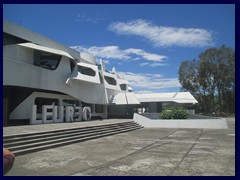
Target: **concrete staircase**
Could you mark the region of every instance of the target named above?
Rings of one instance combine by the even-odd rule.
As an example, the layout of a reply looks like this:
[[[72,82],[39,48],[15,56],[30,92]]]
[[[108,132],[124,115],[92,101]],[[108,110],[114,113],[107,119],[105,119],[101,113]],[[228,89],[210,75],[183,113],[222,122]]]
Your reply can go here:
[[[3,146],[11,151],[17,156],[38,151],[52,148],[71,144],[89,140],[121,133],[143,128],[143,127],[133,121],[118,123],[111,124],[94,126],[74,128],[54,130],[50,131],[31,133],[21,134],[9,135],[3,137]]]

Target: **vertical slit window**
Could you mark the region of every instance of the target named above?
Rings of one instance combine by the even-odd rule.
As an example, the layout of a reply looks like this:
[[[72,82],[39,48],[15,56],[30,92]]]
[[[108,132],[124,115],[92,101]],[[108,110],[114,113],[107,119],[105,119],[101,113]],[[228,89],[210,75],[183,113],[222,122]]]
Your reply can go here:
[[[122,91],[126,91],[127,87],[127,85],[125,84],[120,84],[120,87]]]

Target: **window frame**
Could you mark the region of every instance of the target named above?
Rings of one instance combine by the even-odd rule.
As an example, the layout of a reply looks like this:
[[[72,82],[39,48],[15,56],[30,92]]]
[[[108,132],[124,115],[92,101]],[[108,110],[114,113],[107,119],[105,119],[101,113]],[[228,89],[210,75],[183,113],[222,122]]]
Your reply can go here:
[[[109,85],[116,86],[117,85],[117,81],[115,80],[115,78],[109,76],[104,75],[104,78],[106,82],[108,83]],[[112,84],[110,79],[114,80],[114,83]],[[106,78],[108,78],[106,79]],[[107,80],[107,79],[109,79]],[[109,80],[109,81],[108,81]]]
[[[96,77],[96,71],[89,67],[84,66],[80,65],[77,65],[78,72],[82,74],[83,75],[94,77]],[[88,72],[87,74],[85,70],[90,70],[90,74]],[[92,74],[91,73],[94,72],[94,75]]]
[[[38,50],[34,50],[34,54],[33,63],[35,66],[50,70],[52,70],[52,71],[57,69],[59,65],[61,60],[62,60],[62,55],[50,53],[48,52]],[[57,62],[55,63],[53,68],[51,67],[46,66],[48,65],[41,64],[44,59],[46,63],[49,60],[53,61],[53,60]],[[47,57],[52,57],[48,59],[47,58]]]

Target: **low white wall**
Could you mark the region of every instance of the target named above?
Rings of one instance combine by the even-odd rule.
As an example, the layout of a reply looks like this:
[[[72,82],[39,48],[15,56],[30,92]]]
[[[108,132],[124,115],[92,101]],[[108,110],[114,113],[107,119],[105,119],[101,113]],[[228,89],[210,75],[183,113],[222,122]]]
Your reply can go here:
[[[188,119],[184,120],[180,119],[173,120],[169,120],[155,119],[153,120],[143,116],[136,113],[134,113],[134,117],[133,120],[139,124],[147,128],[186,128],[209,129],[227,129],[228,127],[226,120],[227,119]]]

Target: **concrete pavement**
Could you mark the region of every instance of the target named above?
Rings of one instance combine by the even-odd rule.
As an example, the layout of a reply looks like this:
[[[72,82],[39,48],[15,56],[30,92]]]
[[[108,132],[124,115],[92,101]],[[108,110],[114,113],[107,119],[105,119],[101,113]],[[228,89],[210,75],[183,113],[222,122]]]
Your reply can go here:
[[[227,118],[228,129],[187,129],[145,128],[125,133],[115,135],[56,148],[50,149],[16,157],[14,166],[7,176],[99,176],[123,176],[127,175],[140,176],[205,176],[235,176],[235,118]]]

